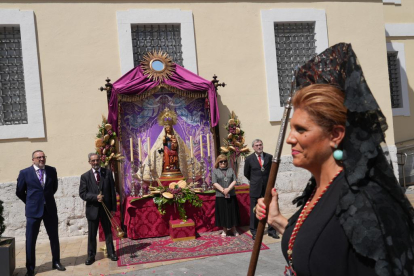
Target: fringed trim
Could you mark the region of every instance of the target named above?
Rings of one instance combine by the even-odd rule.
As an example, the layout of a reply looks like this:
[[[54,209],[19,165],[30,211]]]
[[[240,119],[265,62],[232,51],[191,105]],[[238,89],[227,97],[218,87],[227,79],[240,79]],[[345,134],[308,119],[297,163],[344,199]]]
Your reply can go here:
[[[161,89],[160,85],[157,86],[151,89],[140,94],[129,95],[119,94],[118,95],[118,103],[123,102],[131,102],[140,101],[146,98],[159,91],[160,87]]]
[[[175,93],[181,96],[191,98],[206,98],[207,96],[207,91],[197,92],[192,91],[188,91],[182,90],[172,86],[162,83],[160,86],[169,90],[170,91]]]
[[[119,94],[118,97],[118,102],[131,102],[140,101],[147,98],[153,94],[159,91],[161,88],[165,88],[171,92],[175,93],[181,96],[189,98],[206,98],[207,96],[207,91],[199,92],[188,91],[179,89],[175,87],[168,85],[164,83],[161,83],[161,84],[149,90],[137,95],[127,95]]]

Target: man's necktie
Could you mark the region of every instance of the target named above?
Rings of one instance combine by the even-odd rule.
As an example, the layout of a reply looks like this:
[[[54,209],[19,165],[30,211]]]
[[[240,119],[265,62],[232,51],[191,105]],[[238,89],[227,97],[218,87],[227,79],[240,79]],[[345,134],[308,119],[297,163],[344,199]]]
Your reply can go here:
[[[43,177],[44,173],[44,169],[39,169],[38,172],[38,177],[42,187],[43,189],[45,184],[44,183]]]
[[[258,158],[260,166],[261,167],[262,167],[261,156],[259,154]]]
[[[96,175],[97,186],[98,184],[99,186],[100,179],[100,175],[99,171],[95,171]]]

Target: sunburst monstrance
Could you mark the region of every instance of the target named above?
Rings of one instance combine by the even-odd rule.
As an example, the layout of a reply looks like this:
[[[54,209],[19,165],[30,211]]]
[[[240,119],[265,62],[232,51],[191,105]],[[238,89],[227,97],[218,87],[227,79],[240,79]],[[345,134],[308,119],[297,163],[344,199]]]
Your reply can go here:
[[[173,64],[172,60],[167,53],[160,50],[158,52],[154,50],[153,52],[149,52],[144,55],[143,59],[140,64],[144,74],[149,78],[155,81],[160,81],[162,82],[169,78],[173,73]]]

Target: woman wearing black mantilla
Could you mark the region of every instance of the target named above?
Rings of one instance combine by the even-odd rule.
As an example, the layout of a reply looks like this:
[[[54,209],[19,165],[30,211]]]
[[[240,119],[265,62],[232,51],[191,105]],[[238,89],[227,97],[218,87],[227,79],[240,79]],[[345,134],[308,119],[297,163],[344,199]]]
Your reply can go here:
[[[341,43],[329,48],[319,55],[309,61],[299,69],[296,78],[297,91],[293,99],[294,113],[291,120],[291,129],[286,141],[292,148],[293,164],[311,172],[312,176],[301,196],[292,201],[302,207],[288,220],[279,211],[277,190],[272,189],[272,200],[269,207],[268,222],[283,234],[282,249],[288,264],[284,275],[346,276],[351,275],[414,275],[414,210],[404,194],[380,145],[385,140],[386,120],[368,86],[350,44]],[[262,198],[256,206],[256,216],[261,220],[266,212]]]

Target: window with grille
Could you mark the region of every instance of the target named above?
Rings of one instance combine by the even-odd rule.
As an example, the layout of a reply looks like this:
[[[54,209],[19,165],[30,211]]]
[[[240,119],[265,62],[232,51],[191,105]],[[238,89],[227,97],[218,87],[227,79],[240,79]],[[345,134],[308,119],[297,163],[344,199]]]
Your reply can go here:
[[[398,108],[402,107],[401,97],[400,74],[400,68],[398,60],[398,52],[387,52],[388,67],[389,79],[390,88],[391,96],[391,100],[392,108]]]
[[[180,24],[136,24],[131,26],[131,30],[133,49],[134,67],[138,66],[145,54],[154,50],[161,50],[167,53],[172,58],[173,62],[183,67],[182,46]]]
[[[283,106],[290,94],[292,71],[297,65],[301,65],[314,56],[316,47],[315,30],[315,23],[306,23],[302,22],[300,23],[275,23],[274,26],[276,53],[278,78],[280,101],[280,106]]]
[[[26,97],[23,69],[22,49],[20,27],[5,27],[0,26],[0,126],[5,125],[12,125],[27,124],[28,122],[27,116]]]

